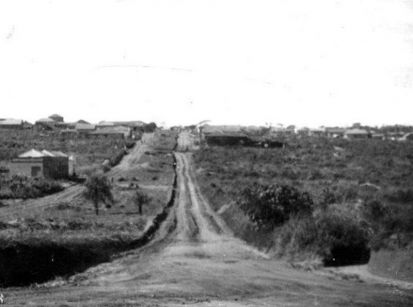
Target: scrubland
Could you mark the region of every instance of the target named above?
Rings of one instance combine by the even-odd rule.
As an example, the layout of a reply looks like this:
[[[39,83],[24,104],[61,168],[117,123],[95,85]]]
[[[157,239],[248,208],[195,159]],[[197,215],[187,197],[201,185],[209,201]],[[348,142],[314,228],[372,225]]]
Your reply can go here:
[[[413,239],[413,188],[411,184],[413,177],[413,143],[375,140],[349,140],[320,138],[290,138],[285,149],[268,149],[237,147],[213,147],[205,148],[195,153],[194,159],[197,166],[197,177],[203,192],[215,208],[232,226],[236,233],[249,242],[276,255],[294,260],[315,259],[326,265],[338,265],[368,262],[371,251],[375,253],[386,250],[396,250],[411,251]],[[304,207],[297,205],[304,202],[308,204]],[[299,209],[291,210],[292,205]]]
[[[0,165],[6,166],[8,161],[16,157],[20,154],[31,149],[57,151],[61,151],[69,155],[73,155],[76,160],[76,171],[81,174],[99,167],[104,160],[113,160],[114,163],[123,156],[124,148],[133,144],[129,141],[125,140],[106,138],[95,139],[95,138],[83,138],[74,139],[61,137],[58,132],[38,132],[34,130],[0,130]]]

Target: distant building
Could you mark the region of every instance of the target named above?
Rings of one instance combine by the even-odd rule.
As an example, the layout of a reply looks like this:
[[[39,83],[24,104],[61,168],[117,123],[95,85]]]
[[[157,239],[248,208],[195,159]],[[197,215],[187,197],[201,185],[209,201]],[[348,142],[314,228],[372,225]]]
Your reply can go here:
[[[220,133],[212,134],[214,133],[209,133],[205,135],[205,139],[208,145],[213,146],[231,146],[244,145],[251,141],[250,140],[246,135],[238,133],[234,133],[230,134],[226,133]]]
[[[386,138],[385,134],[381,133],[372,133],[371,136],[372,139],[385,140]]]
[[[359,129],[355,128],[357,129],[350,129],[346,130],[344,137],[347,139],[366,139],[371,137],[371,135],[367,130],[363,129]]]
[[[0,129],[17,129],[15,130],[23,129],[24,127],[24,121],[19,119],[3,119],[1,120],[0,121]]]
[[[145,126],[146,124],[144,122],[140,121],[116,121],[112,123],[116,126],[121,126],[128,127],[134,129],[141,128]]]
[[[65,154],[61,152],[42,150],[44,151],[38,151],[33,149],[20,155],[16,158],[12,160],[9,167],[10,175],[17,175],[31,177],[40,177],[54,179],[68,178],[70,167],[74,173],[74,166],[73,161],[71,167],[69,164],[69,157]]]
[[[90,133],[90,136],[99,137],[109,138],[122,139],[131,137],[131,129],[127,127],[117,126],[119,127],[105,128],[100,128]]]
[[[54,115],[49,116],[49,118],[54,120],[56,122],[64,122],[64,118],[60,115],[56,114],[52,114]]]
[[[36,129],[41,130],[54,130],[56,127],[56,123],[53,119],[49,118],[43,118],[36,121],[35,124]]]
[[[318,137],[325,136],[326,134],[326,132],[324,128],[312,128],[314,129],[310,129],[309,134],[311,136]]]
[[[80,133],[88,133],[92,132],[96,130],[96,126],[92,124],[83,124],[79,123],[75,125],[75,130],[79,132]]]
[[[113,127],[115,126],[114,122],[106,121],[102,121],[100,122],[95,126],[98,128],[104,128]]]
[[[325,133],[327,137],[334,138],[343,138],[345,134],[346,130],[345,128],[335,127],[326,127],[325,129]]]

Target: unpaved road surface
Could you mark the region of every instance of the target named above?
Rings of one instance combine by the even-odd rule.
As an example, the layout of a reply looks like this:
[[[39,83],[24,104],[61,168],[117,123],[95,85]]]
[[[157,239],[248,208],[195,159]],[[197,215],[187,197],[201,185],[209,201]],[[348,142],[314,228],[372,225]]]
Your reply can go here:
[[[68,282],[56,287],[44,287],[29,289],[5,289],[6,301],[12,306],[142,306],[211,306],[413,306],[413,292],[397,288],[354,281],[344,281],[292,269],[283,262],[270,259],[264,254],[256,250],[234,236],[222,220],[210,207],[201,194],[196,184],[192,167],[190,154],[177,153],[178,192],[175,205],[153,241],[143,248],[131,251],[111,263],[102,264],[72,278]]]

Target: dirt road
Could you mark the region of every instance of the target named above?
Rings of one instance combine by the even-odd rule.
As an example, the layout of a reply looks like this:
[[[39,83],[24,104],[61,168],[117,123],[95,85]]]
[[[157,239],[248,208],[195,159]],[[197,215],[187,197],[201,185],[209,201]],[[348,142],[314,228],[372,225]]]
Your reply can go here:
[[[113,262],[100,265],[71,278],[69,282],[57,287],[43,287],[36,289],[16,289],[5,293],[7,301],[13,306],[29,305],[48,306],[179,306],[185,305],[196,306],[413,306],[413,293],[397,288],[350,281],[343,281],[292,269],[283,262],[270,259],[264,254],[256,250],[234,236],[219,216],[213,212],[209,205],[201,195],[194,178],[190,154],[177,153],[178,192],[175,206],[153,241],[144,248],[131,251]]]

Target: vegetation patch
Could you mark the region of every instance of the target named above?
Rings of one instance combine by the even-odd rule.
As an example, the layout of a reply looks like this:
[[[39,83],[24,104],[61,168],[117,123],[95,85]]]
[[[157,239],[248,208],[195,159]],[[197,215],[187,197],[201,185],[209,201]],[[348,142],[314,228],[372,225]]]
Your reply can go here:
[[[174,158],[169,148],[173,148],[177,135],[169,133],[162,137],[157,133],[150,139],[148,149],[156,155],[143,155],[127,168],[118,170],[115,177],[124,179],[119,181],[108,177],[111,173],[92,173],[84,186],[74,186],[62,197],[61,193],[46,197],[44,204],[41,198],[34,201],[18,202],[8,201],[8,206],[1,207],[0,224],[0,283],[1,287],[21,285],[27,285],[34,282],[42,282],[58,276],[68,276],[98,263],[108,261],[119,252],[141,246],[150,240],[163,221],[168,215],[168,211],[174,200],[176,184]],[[158,166],[162,165],[160,172],[162,179],[154,182],[151,175],[139,166],[148,162]],[[16,210],[15,206],[21,206],[21,210]],[[158,151],[158,145],[164,146]]]
[[[64,189],[62,185],[58,182],[53,180],[41,178],[31,178],[19,176],[14,176],[11,178],[0,178],[0,199],[8,199],[19,198],[21,199],[36,198],[59,192]]]
[[[285,141],[289,146],[275,149],[235,147],[213,147],[203,148],[193,156],[198,169],[197,176],[203,193],[209,200],[216,211],[220,212],[221,206],[231,205],[222,212],[223,216],[242,238],[266,250],[273,250],[277,255],[290,258],[311,257],[316,256],[322,258],[325,265],[339,265],[368,262],[371,249],[375,251],[388,248],[403,249],[413,241],[413,195],[410,184],[413,180],[413,162],[411,154],[413,143],[376,140],[352,140],[317,138],[300,138],[290,137]],[[235,215],[243,221],[242,225],[231,217]]]

